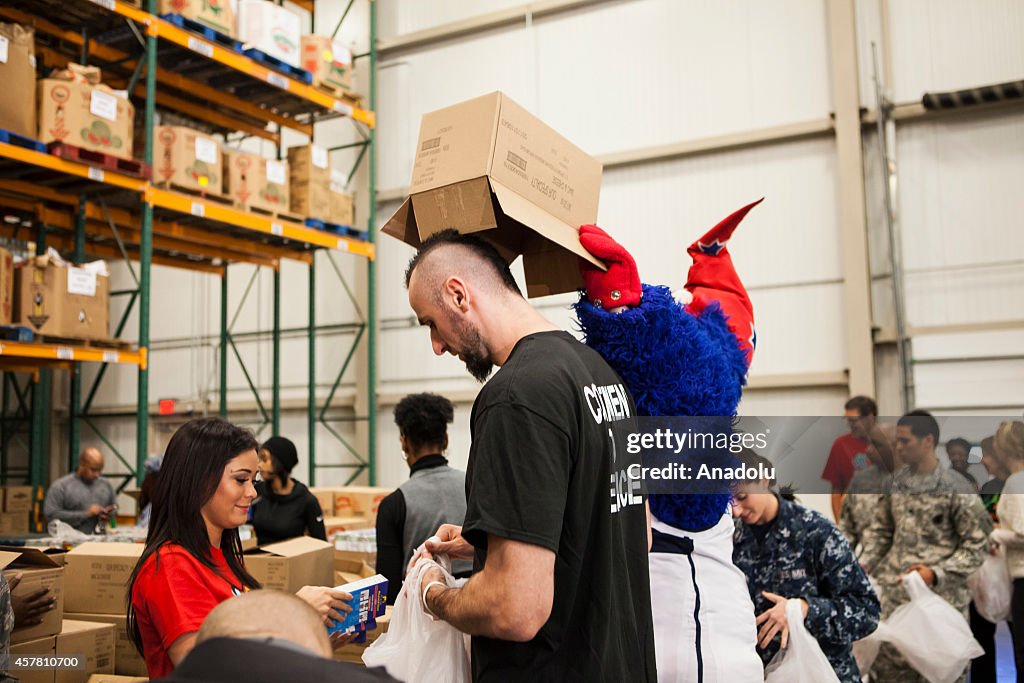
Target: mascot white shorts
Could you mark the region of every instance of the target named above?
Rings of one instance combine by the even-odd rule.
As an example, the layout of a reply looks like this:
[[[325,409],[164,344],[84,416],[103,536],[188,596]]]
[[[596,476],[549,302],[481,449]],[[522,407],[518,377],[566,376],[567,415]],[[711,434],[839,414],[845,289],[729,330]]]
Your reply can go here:
[[[764,681],[763,663],[756,652],[756,632],[753,607],[744,574],[732,563],[733,541],[733,521],[725,514],[713,528],[700,532],[686,532],[652,518],[653,544],[650,559],[652,604],[659,683],[700,683]]]

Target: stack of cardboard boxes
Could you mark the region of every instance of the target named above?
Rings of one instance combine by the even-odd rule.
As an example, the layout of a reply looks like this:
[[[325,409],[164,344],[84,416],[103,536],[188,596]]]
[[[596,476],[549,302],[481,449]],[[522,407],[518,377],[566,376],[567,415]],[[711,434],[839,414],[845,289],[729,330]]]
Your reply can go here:
[[[314,487],[310,489],[320,502],[328,538],[339,532],[371,528],[375,526],[377,510],[381,500],[391,493],[394,489],[382,487],[358,486],[346,487]]]
[[[130,676],[147,676],[145,662],[128,638],[126,630],[126,593],[130,576],[144,548],[143,544],[86,542],[67,552],[63,607],[65,619],[96,624],[112,625],[114,639],[113,668],[107,672]]]
[[[287,161],[270,160],[256,154],[231,150],[224,150],[223,161],[225,183],[223,192],[240,208],[254,208],[276,214],[287,213],[290,209],[289,180],[289,167]]]
[[[37,669],[18,671],[19,679],[24,683],[86,683],[93,673],[113,673],[115,662],[115,634],[113,625],[68,619],[65,607],[67,581],[64,552],[52,553],[33,548],[0,547],[0,561],[9,582],[18,573],[22,577],[13,590],[12,595],[29,595],[45,587],[57,599],[53,608],[45,613],[41,623],[27,627],[15,628],[11,635],[10,655],[85,655],[84,669],[58,671]]]
[[[3,498],[2,505],[3,511],[0,515],[0,537],[20,536],[29,533],[29,514],[32,510],[33,504],[33,488],[29,486],[9,486],[3,488],[0,494]]]

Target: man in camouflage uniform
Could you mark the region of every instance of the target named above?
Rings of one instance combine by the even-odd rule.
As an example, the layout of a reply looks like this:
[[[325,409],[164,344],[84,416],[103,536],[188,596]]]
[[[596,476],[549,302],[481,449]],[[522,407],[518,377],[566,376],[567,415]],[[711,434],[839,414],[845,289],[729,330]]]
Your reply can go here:
[[[870,442],[866,454],[870,464],[867,468],[857,472],[853,477],[842,501],[840,517],[836,524],[858,556],[868,542],[870,526],[883,497],[889,493],[893,482],[891,445],[895,440],[895,424],[876,424],[870,437]]]
[[[896,451],[906,465],[896,472],[890,496],[884,497],[877,510],[860,562],[879,584],[883,621],[909,599],[902,585],[902,577],[910,571],[919,571],[926,585],[966,616],[970,597],[966,578],[984,562],[992,524],[979,498],[965,479],[957,473],[940,467],[935,451],[939,438],[938,423],[926,411],[912,411],[900,419],[897,425]],[[870,673],[873,681],[905,682],[926,681],[888,644],[883,644]],[[966,681],[966,668],[959,680]]]

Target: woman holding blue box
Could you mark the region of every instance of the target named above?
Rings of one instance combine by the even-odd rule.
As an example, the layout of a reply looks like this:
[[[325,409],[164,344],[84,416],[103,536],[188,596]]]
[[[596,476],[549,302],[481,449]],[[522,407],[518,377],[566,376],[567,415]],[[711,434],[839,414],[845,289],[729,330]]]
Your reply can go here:
[[[250,432],[218,418],[203,418],[186,423],[172,437],[163,460],[160,482],[154,494],[152,514],[145,549],[133,572],[128,589],[128,631],[136,648],[144,657],[151,680],[166,677],[194,646],[196,634],[208,613],[222,601],[261,586],[245,569],[237,528],[247,521],[251,505],[257,494],[253,483],[258,470],[257,443]],[[306,586],[296,594],[316,609],[329,627],[350,610],[351,595],[331,588]],[[349,636],[332,637],[335,646],[348,641]]]

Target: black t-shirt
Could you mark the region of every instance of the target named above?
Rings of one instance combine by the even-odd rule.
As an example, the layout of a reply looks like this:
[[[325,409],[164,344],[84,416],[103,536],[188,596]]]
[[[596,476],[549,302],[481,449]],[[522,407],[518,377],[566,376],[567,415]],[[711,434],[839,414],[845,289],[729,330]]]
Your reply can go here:
[[[467,514],[462,534],[475,548],[475,570],[486,564],[488,534],[541,546],[555,551],[554,598],[551,616],[532,641],[520,643],[481,637],[472,638],[472,664],[474,681],[656,681],[644,498],[626,477],[629,464],[640,460],[612,442],[612,424],[618,429],[634,426],[635,407],[620,378],[597,353],[564,332],[545,332],[527,336],[518,342],[506,363],[483,388],[473,406],[471,421],[472,444],[467,474]]]
[[[260,545],[281,541],[307,535],[326,541],[326,532],[319,502],[304,484],[293,480],[293,490],[286,495],[278,495],[272,492],[266,482],[256,482],[257,497],[252,506],[252,523]]]

